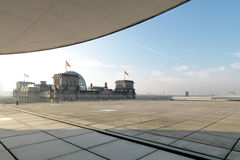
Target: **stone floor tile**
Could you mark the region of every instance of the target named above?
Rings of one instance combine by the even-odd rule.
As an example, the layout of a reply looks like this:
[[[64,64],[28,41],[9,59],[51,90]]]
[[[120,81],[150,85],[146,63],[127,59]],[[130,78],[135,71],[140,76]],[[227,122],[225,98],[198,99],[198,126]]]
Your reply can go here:
[[[220,158],[224,158],[227,154],[229,151],[229,150],[222,148],[212,146],[199,143],[192,142],[183,140],[179,140],[181,141],[178,141],[172,144],[171,145],[176,147],[192,151],[205,154],[207,155],[214,156]]]
[[[110,136],[109,136],[101,134],[94,132],[95,133],[90,133],[82,135],[80,135],[72,137],[64,138],[64,140],[65,140],[79,146],[83,148],[87,148],[102,144],[108,142],[115,140],[116,140],[118,139]]]
[[[25,127],[27,128],[12,129],[4,129],[0,128],[0,139],[2,138],[21,135],[32,133],[41,132],[37,130],[32,129],[34,130],[30,130],[29,127]]]
[[[68,121],[78,124],[87,126],[88,125],[94,124],[96,123],[86,120],[78,119],[69,117],[64,120]]]
[[[82,151],[76,152],[62,156],[56,158],[50,159],[53,160],[105,160],[105,159],[94,154],[90,152],[83,150]]]
[[[37,117],[24,117],[22,118],[15,118],[16,120],[26,123],[30,122],[34,122],[46,120],[45,118]]]
[[[125,120],[121,118],[122,119],[111,121],[110,119],[109,123],[115,126],[115,128],[118,126],[125,126],[133,124],[132,122],[125,121]],[[114,115],[113,118],[115,118]]]
[[[15,124],[19,123],[19,122],[11,118],[7,117],[0,117],[0,127],[2,125],[11,124]]]
[[[15,160],[13,156],[12,158],[12,155],[7,151],[0,151],[0,160]]]
[[[44,125],[47,124],[45,125],[52,124],[57,124],[58,122],[50,120],[44,119],[45,120],[37,121],[25,122],[27,125],[32,126]]]
[[[18,147],[21,146],[28,145],[41,142],[47,141],[51,140],[56,139],[56,138],[45,133],[41,132],[37,133],[29,134],[25,135],[17,136],[6,138],[1,139],[1,140],[6,147],[11,149],[12,148]]]
[[[144,156],[152,152],[156,149],[142,145],[123,140],[117,140],[119,141],[114,141],[109,143],[94,147],[90,149],[93,152],[103,156],[109,159],[114,160],[135,160]]]
[[[198,132],[193,134],[192,134],[184,138],[186,140],[188,140],[196,142],[203,143],[211,145],[218,147],[224,148],[231,149],[235,143],[236,143],[237,139],[229,138],[215,135],[211,135],[199,133]]]
[[[100,124],[113,125],[115,128],[126,127],[122,120],[126,121],[127,126],[136,125],[140,124],[141,125],[136,127],[147,133],[153,133],[162,136],[177,138],[181,138],[203,127],[206,127],[200,131],[203,132],[207,132],[203,134],[220,135],[220,137],[239,138],[240,134],[239,122],[240,113],[236,112],[239,110],[239,102],[203,102],[199,101],[195,102],[183,101],[102,101],[98,102],[73,102],[61,103],[57,105],[50,103],[23,104],[17,107],[18,108],[54,117],[68,121],[73,121],[74,123],[83,122],[88,125],[102,123]],[[26,122],[37,123],[47,119],[16,111],[3,108],[6,105],[4,104],[0,112],[0,117],[9,117],[16,121],[26,123]],[[18,132],[18,128],[13,125],[4,125],[9,123],[2,122],[3,127],[11,127],[4,131],[0,126],[0,137],[6,137],[18,134],[22,134],[29,130]],[[206,148],[206,155],[212,152],[216,152],[216,148],[207,148],[213,145],[205,145],[200,143],[193,143],[196,145],[195,150],[191,149],[187,149],[205,154],[203,148]],[[41,125],[39,129],[33,129],[35,132],[41,129],[49,130],[70,128],[61,125]],[[166,127],[156,128],[158,126],[158,122],[179,122],[185,120],[187,121],[170,125]],[[235,112],[236,113],[226,118],[221,122],[216,123],[207,127],[208,124],[223,118],[227,115]],[[103,108],[107,108],[116,109],[116,112],[105,113],[100,111]],[[139,134],[134,133],[135,129],[124,133],[127,135],[134,136]],[[120,121],[120,123],[112,123],[116,121]],[[236,125],[225,125],[234,123]],[[194,141],[198,141],[198,136]],[[236,146],[234,151],[238,151]],[[203,147],[198,149],[199,145]],[[206,143],[203,139],[202,143]],[[25,127],[19,126],[22,128],[27,128]],[[152,131],[148,132],[150,128]],[[186,147],[184,144],[182,148]],[[222,139],[216,139],[220,141]]]
[[[92,132],[92,131],[86,129],[80,128],[67,128],[65,129],[49,130],[47,132],[57,137],[62,138],[73,136],[84,134]]]
[[[0,145],[0,151],[4,151],[5,149],[2,145],[1,143]]]
[[[154,125],[156,126],[150,124],[152,123],[149,122],[147,123],[142,123],[134,124],[126,126],[125,126],[127,129],[140,130],[148,131],[159,128],[160,127],[162,126],[160,126]]]
[[[11,150],[16,157],[20,160],[44,160],[48,159],[62,155],[73,152],[81,149],[63,141],[59,140],[52,140],[54,141],[50,141],[27,146],[15,148]]]
[[[238,142],[234,148],[234,150],[239,151],[240,153],[240,141],[238,141]]]
[[[151,133],[161,135],[172,137],[177,138],[181,138],[194,132],[195,131],[191,131],[175,130],[168,130],[168,128],[162,128],[158,130],[153,130],[148,133]]]
[[[54,124],[48,124],[36,126],[33,127],[39,130],[46,130],[44,131],[50,130],[54,130],[58,129],[69,128],[69,125],[62,123],[58,123]]]
[[[240,136],[240,129],[239,125],[237,126],[238,125],[233,126],[235,125],[228,125],[221,123],[217,123],[213,124],[201,130],[204,131],[211,131],[209,132],[214,131],[223,132],[227,133],[226,132],[232,133],[236,133],[234,134]]]
[[[183,121],[183,122],[170,125],[168,127],[164,127],[170,129],[168,130],[173,130],[178,131],[178,130],[182,131],[180,130],[185,131],[195,131],[200,129],[210,124],[207,122],[198,121],[194,120],[186,120],[188,121]]]
[[[240,133],[236,132],[229,132],[217,131],[213,131],[201,130],[197,132],[200,133],[212,135],[216,135],[230,138],[234,138],[238,139],[240,137]]]
[[[145,133],[139,130],[124,129],[118,128],[113,129],[107,130],[109,131],[122,134],[130,136],[133,136],[138,135],[143,133]]]
[[[88,125],[91,127],[99,129],[104,129],[102,130],[106,129],[110,129],[115,127],[111,125],[101,124],[94,124],[92,125]]]
[[[138,160],[194,160],[192,159],[178,155],[168,152],[159,150],[157,151],[152,153]]]
[[[10,124],[3,124],[1,125],[1,129],[13,129],[11,130],[15,129],[27,127],[25,124],[19,123],[14,123]]]
[[[138,135],[135,137],[140,138],[146,140],[148,140],[159,143],[165,144],[169,144],[177,140],[177,139],[164,136],[155,135],[147,133],[142,134]]]
[[[25,113],[22,114],[23,113],[17,111],[15,112],[21,113],[21,114],[10,114],[7,116],[15,119],[26,118],[31,118],[36,116],[28,115]],[[9,108],[8,112],[11,113],[11,111]]]
[[[234,151],[232,151],[227,158],[227,160],[240,160],[240,152]]]

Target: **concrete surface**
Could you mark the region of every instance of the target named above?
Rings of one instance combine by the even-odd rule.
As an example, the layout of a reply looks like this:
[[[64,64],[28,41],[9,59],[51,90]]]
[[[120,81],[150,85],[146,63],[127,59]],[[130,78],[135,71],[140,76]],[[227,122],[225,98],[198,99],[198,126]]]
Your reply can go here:
[[[89,152],[82,150],[77,152],[76,152],[69,154],[68,154],[64,156],[57,157],[50,160],[105,160],[105,159],[96,155],[91,153],[92,152]]]
[[[97,146],[90,149],[92,151],[110,159],[119,160],[124,160],[128,159],[131,160],[135,160],[147,155],[148,154],[154,151],[156,151],[157,150],[152,148],[127,141],[123,140],[117,140],[119,141],[114,141],[106,144],[106,145]]]
[[[232,151],[234,152],[231,152],[229,156],[228,155],[227,160],[239,160],[240,158],[240,152]]]
[[[153,159],[151,153],[155,151],[160,151],[160,150],[117,138],[101,134],[93,131],[51,120],[7,108],[2,107],[0,106],[0,160],[103,160],[105,159],[118,160],[122,159],[127,160],[136,160],[143,157],[149,159]],[[179,155],[163,151],[162,151],[164,155],[168,155],[170,157],[175,157]],[[187,157],[179,156],[182,160]],[[157,157],[154,154],[153,157]]]
[[[199,153],[203,153],[207,155],[209,155],[220,158],[224,159],[229,151],[229,150],[222,148],[209,145],[207,145],[200,143],[191,142],[191,141],[180,140],[176,142],[171,145],[179,148],[182,148],[188,150],[194,151]]]
[[[240,153],[240,141],[239,141],[234,148],[234,150],[239,151]]]
[[[91,127],[133,137],[146,140],[160,144],[176,147],[206,155],[208,155],[223,159],[230,155],[231,155],[232,150],[239,152],[240,125],[240,102],[228,101],[136,101],[133,100],[129,101],[103,101],[73,102],[47,103],[21,104],[17,106],[13,104],[3,105],[6,106],[13,107],[45,115],[73,123]],[[37,129],[52,130],[57,126],[56,122],[52,122],[48,120],[44,120],[40,118],[38,123],[29,122],[30,127],[34,125]],[[15,122],[5,126],[10,129],[14,127]],[[20,118],[25,118],[19,113],[16,115]],[[64,130],[65,126],[59,125],[58,130],[61,126]],[[30,119],[26,118],[24,119],[27,121]],[[20,128],[25,126],[19,125]],[[183,145],[188,144],[189,146]],[[111,112],[106,111],[111,110]]]
[[[117,140],[116,138],[109,136],[104,135],[97,133],[93,132],[95,133],[90,133],[82,135],[75,136],[67,138],[65,138],[63,139],[71,143],[79,146],[86,149],[95,146],[106,143],[116,140]]]
[[[38,143],[46,141],[48,141],[56,139],[56,138],[45,133],[39,132],[40,133],[36,133],[24,135],[15,136],[15,137],[2,138],[1,141],[6,147],[10,149],[31,144]]]
[[[168,152],[160,151],[156,151],[152,153],[147,156],[140,159],[141,160],[168,160],[166,159],[175,160],[190,160],[190,158],[183,157],[178,155],[170,154]]]
[[[0,151],[0,160],[15,160],[12,156],[8,151]]]

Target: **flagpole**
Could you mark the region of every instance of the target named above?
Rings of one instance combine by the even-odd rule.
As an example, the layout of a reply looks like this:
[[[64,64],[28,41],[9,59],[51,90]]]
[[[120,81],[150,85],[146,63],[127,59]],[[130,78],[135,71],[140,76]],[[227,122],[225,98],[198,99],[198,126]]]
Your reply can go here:
[[[65,72],[67,72],[67,63],[66,65],[67,61],[65,59]]]

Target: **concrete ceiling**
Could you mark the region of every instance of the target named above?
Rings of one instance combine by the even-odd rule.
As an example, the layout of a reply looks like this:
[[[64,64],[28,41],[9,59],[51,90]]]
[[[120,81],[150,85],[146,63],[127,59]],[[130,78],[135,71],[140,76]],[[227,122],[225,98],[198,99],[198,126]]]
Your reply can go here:
[[[84,42],[104,36],[121,30],[137,24],[174,8],[190,0],[0,0],[0,54],[12,54],[44,50],[67,46]]]

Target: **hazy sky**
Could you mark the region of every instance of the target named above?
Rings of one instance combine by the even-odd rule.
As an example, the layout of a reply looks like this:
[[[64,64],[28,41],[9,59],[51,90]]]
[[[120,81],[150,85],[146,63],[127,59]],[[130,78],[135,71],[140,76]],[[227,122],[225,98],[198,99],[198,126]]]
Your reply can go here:
[[[125,70],[130,74],[127,78],[135,81],[135,86],[137,94],[183,94],[188,91],[192,94],[225,94],[231,91],[240,92],[240,86],[240,12],[239,8],[240,4],[239,0],[193,0],[188,3],[155,18],[120,32],[95,40],[81,44],[69,47],[41,52],[16,55],[6,55],[0,56],[0,94],[9,93],[15,86],[16,81],[22,81],[24,73],[29,75],[28,81],[38,82],[45,79],[48,83],[52,83],[52,77],[54,73],[65,72],[65,59],[69,62],[72,67],[70,69],[80,73],[85,79],[88,86],[91,82],[95,85],[103,85],[107,80],[109,87],[113,88],[115,80],[123,79],[123,71]]]

